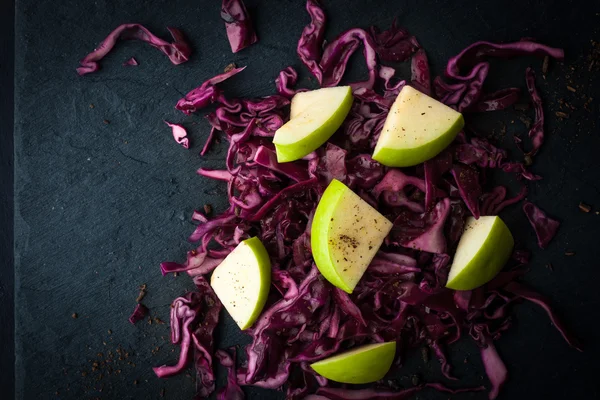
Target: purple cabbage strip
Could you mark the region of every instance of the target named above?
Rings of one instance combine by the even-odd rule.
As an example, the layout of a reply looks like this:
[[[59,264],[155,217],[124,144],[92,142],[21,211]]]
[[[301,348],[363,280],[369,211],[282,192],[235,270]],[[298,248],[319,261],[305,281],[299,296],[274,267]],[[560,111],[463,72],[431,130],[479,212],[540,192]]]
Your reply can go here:
[[[350,56],[357,50],[361,43],[363,44],[363,53],[366,63],[369,75],[369,80],[362,82],[358,82],[350,84],[354,89],[363,88],[372,89],[377,75],[377,60],[373,40],[368,32],[358,28],[354,28],[344,32],[326,46],[319,64],[323,74],[322,83],[323,87],[335,86],[339,84],[345,72]]]
[[[281,71],[275,81],[276,89],[280,95],[288,98],[292,98],[297,92],[297,91],[291,88],[296,84],[298,78],[298,74],[294,68],[290,66]]]
[[[180,124],[175,124],[164,121],[172,130],[172,134],[175,141],[183,147],[189,149],[190,145],[189,138],[188,138],[186,129]]]
[[[323,73],[319,65],[322,55],[322,49],[324,38],[326,19],[325,13],[321,7],[319,1],[315,0],[307,0],[306,5],[306,9],[311,18],[311,22],[303,29],[300,39],[297,45],[297,53],[299,58],[309,70],[317,79],[320,85],[323,81]]]
[[[549,317],[551,321],[569,345],[579,351],[583,351],[581,345],[576,338],[571,335],[562,321],[558,317],[549,304],[548,300],[538,293],[530,289],[526,286],[518,282],[512,281],[502,288],[508,292],[513,294],[518,297],[532,302],[542,307]]]
[[[447,244],[443,229],[445,223],[450,211],[450,199],[446,198],[436,204],[433,210],[426,212],[411,220],[408,219],[403,216],[397,218],[394,222],[394,230],[402,230],[404,235],[409,235],[398,243],[402,246],[421,251],[438,254],[446,252]]]
[[[492,387],[489,393],[489,399],[492,400],[496,399],[502,386],[506,381],[508,374],[506,367],[504,363],[498,354],[492,341],[490,340],[485,348],[481,348],[481,356],[484,367]]]
[[[264,146],[259,146],[255,155],[254,161],[258,164],[268,168],[276,172],[280,173],[297,182],[305,181],[309,179],[306,166],[289,163],[278,164],[276,153],[272,150]]]
[[[221,19],[225,22],[227,36],[233,53],[235,53],[257,42],[258,40],[253,25],[246,8],[243,0],[223,0],[221,10]]]
[[[139,64],[137,60],[133,57],[131,57],[131,58],[124,62],[123,65],[124,66],[138,66]]]
[[[217,391],[217,400],[244,400],[245,396],[243,391],[237,382],[237,378],[235,360],[236,349],[233,346],[228,352],[223,350],[217,350],[215,354],[220,364],[226,368],[227,368],[228,374],[226,385]],[[230,355],[231,352],[233,356]]]
[[[505,207],[519,202],[525,198],[528,192],[527,187],[528,186],[522,185],[520,192],[514,197],[506,199],[507,190],[502,186],[498,186],[481,196],[481,215],[498,215]]]
[[[549,243],[556,234],[560,224],[559,222],[547,216],[546,213],[532,203],[526,201],[523,205],[523,210],[527,217],[536,234],[539,247],[543,249],[546,248]]]
[[[85,75],[96,71],[100,68],[99,61],[103,59],[113,48],[119,39],[126,40],[133,39],[143,41],[156,48],[168,56],[173,65],[177,65],[187,61],[191,53],[191,48],[185,40],[182,32],[175,28],[167,28],[175,41],[171,43],[167,42],[157,37],[141,24],[122,24],[114,30],[98,45],[96,49],[81,60],[80,65],[77,69],[78,75]]]
[[[187,259],[185,264],[181,264],[173,262],[165,262],[161,263],[161,271],[163,275],[170,273],[187,271],[194,275],[204,275],[209,273],[216,268],[222,260],[222,258],[215,258],[208,256],[208,253],[200,249],[200,251],[194,250],[188,252]]]
[[[145,318],[145,317],[149,312],[148,308],[142,304],[138,303],[135,308],[133,312],[129,318],[129,323],[134,324],[141,320]]]
[[[519,99],[521,91],[519,88],[508,88],[506,89],[502,89],[489,94],[484,94],[480,100],[475,105],[473,111],[483,112],[502,110],[507,108],[516,103]]]
[[[461,75],[461,69],[468,69],[481,63],[484,57],[509,58],[517,56],[532,55],[539,57],[549,56],[558,60],[564,60],[564,53],[562,49],[554,48],[531,41],[527,40],[508,43],[495,43],[483,41],[476,42],[464,49],[457,55],[453,57],[448,61],[445,72],[446,76],[452,78],[460,80],[469,80],[469,75]]]
[[[216,101],[221,93],[219,89],[215,86],[222,82],[244,70],[245,66],[240,68],[236,68],[222,74],[220,74],[206,81],[200,86],[192,90],[183,98],[179,100],[175,108],[183,112],[188,115],[191,114],[199,109],[203,108]]]
[[[480,217],[479,204],[479,198],[483,192],[479,182],[479,173],[476,169],[457,164],[452,168],[451,173],[455,180],[459,193],[465,204],[471,212],[473,216],[477,219]]]
[[[212,355],[214,343],[213,333],[219,321],[219,316],[222,306],[208,282],[205,278],[198,276],[193,279],[198,291],[189,293],[185,296],[177,298],[173,303],[171,310],[171,342],[180,346],[180,354],[178,363],[173,366],[164,366],[152,368],[156,375],[160,378],[180,373],[192,360],[197,374],[198,396],[207,398],[214,390],[214,374],[212,366]]]
[[[481,138],[473,137],[469,143],[462,143],[454,146],[454,158],[458,161],[464,164],[470,165],[474,164],[482,168],[499,168],[506,172],[511,172],[528,180],[533,181],[543,179],[539,176],[534,174],[525,167],[523,163],[513,162],[506,161],[507,155],[506,151],[495,146],[490,143],[485,139]]]
[[[377,27],[373,26],[370,29],[370,33],[374,40],[374,47],[378,56],[382,61],[393,62],[400,62],[408,60],[420,47],[416,42],[414,37],[409,34],[407,30],[396,26],[396,20],[394,20],[390,28],[381,32]]]
[[[422,49],[418,49],[411,59],[411,83],[415,88],[424,93],[431,96],[431,84],[430,71],[427,57],[425,51]]]
[[[442,102],[455,108],[459,111],[490,111],[505,108],[516,101],[516,89],[507,89],[488,95],[483,94],[483,84],[488,75],[490,66],[488,62],[483,60],[487,57],[508,58],[525,55],[534,55],[540,57],[549,56],[559,60],[564,59],[564,53],[562,49],[553,48],[528,40],[524,40],[517,42],[500,44],[482,41],[470,45],[448,61],[445,72],[446,77],[451,79],[455,83],[445,83],[439,76],[434,80],[435,93]]]
[[[536,154],[542,145],[544,140],[544,114],[542,100],[535,86],[535,74],[531,68],[527,68],[525,76],[526,76],[526,83],[535,111],[535,120],[528,133],[532,143],[532,148],[528,155],[533,156]]]

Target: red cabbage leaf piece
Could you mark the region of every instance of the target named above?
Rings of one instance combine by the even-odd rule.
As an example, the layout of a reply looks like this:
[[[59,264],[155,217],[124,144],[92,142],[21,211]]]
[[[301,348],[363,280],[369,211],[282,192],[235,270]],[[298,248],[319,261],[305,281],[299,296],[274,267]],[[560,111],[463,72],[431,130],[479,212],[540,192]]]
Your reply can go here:
[[[178,101],[175,108],[189,115],[195,112],[199,109],[203,108],[216,101],[221,93],[216,85],[222,82],[244,70],[245,66],[240,68],[236,68],[224,73],[211,78],[206,81],[200,86],[192,90],[183,98]]]
[[[420,46],[415,42],[415,38],[409,34],[408,30],[396,26],[396,20],[394,20],[390,28],[381,32],[377,27],[373,26],[369,29],[374,40],[375,48],[377,54],[382,61],[393,62],[402,62],[408,60],[417,50]]]
[[[164,366],[152,368],[156,375],[160,378],[177,374],[187,367],[192,356],[197,376],[197,394],[201,397],[208,397],[214,390],[214,374],[212,366],[213,338],[213,332],[217,325],[222,305],[206,279],[200,276],[194,278],[194,282],[198,290],[178,298],[173,302],[171,310],[171,342],[180,346],[180,354],[178,363],[173,366]]]
[[[300,59],[314,76],[315,76],[320,84],[323,82],[323,76],[319,61],[321,60],[325,29],[326,17],[324,12],[320,5],[319,1],[315,0],[307,0],[306,5],[306,9],[311,18],[311,22],[303,29],[300,39],[297,45],[297,53]]]
[[[535,120],[528,133],[532,143],[532,148],[528,155],[533,156],[536,154],[542,145],[544,140],[544,114],[542,100],[535,86],[535,74],[531,68],[527,68],[526,73],[526,83],[535,111]]]
[[[133,312],[129,318],[129,322],[133,324],[137,323],[139,321],[145,318],[149,311],[147,307],[142,304],[138,303],[135,308]]]
[[[377,75],[377,54],[375,50],[375,43],[371,35],[363,29],[356,28],[345,31],[331,42],[324,46],[324,34],[326,18],[322,8],[317,0],[307,0],[306,8],[312,20],[304,29],[297,46],[297,53],[302,61],[316,78],[322,87],[335,86],[339,84],[345,72],[350,57],[363,43],[363,52],[369,75],[369,79],[363,82],[358,82],[350,84],[354,89],[363,88],[372,89]]]
[[[401,211],[398,217],[394,220],[394,224],[391,235],[393,241],[404,247],[421,251],[432,253],[445,253],[447,245],[444,233],[444,225],[449,214],[450,210],[450,199],[446,198],[436,204],[433,209],[420,214],[405,210]]]
[[[103,59],[113,48],[119,39],[128,40],[133,39],[143,41],[158,49],[169,57],[170,61],[175,65],[177,65],[187,61],[191,52],[191,48],[185,40],[182,32],[175,28],[167,28],[175,41],[171,43],[167,42],[157,37],[141,24],[122,24],[114,30],[100,43],[96,49],[80,61],[80,65],[77,69],[78,75],[85,75],[96,71],[100,68],[99,61]]]
[[[473,111],[481,112],[502,110],[507,108],[516,103],[519,99],[521,90],[518,88],[508,88],[506,89],[502,89],[489,94],[484,94],[480,100],[476,104],[473,109]]]
[[[236,350],[233,346],[228,352],[223,350],[217,350],[215,354],[220,364],[226,368],[228,372],[226,385],[217,391],[217,400],[244,400],[245,396],[243,391],[237,383],[235,359]],[[229,353],[234,355],[232,357]]]
[[[189,149],[190,146],[189,139],[187,136],[187,132],[185,128],[181,125],[179,124],[175,124],[164,121],[172,130],[172,134],[175,141],[183,147],[187,149]]]
[[[441,182],[442,176],[452,168],[452,156],[450,152],[444,151],[432,159],[425,161],[423,165],[425,185],[425,208],[428,209],[433,205],[433,202],[438,195],[440,190],[438,188]]]
[[[452,168],[451,173],[454,178],[461,197],[468,208],[476,219],[480,218],[479,203],[479,198],[483,192],[479,180],[479,173],[476,169],[458,164]]]
[[[489,399],[493,400],[497,398],[502,386],[506,381],[508,374],[506,366],[498,354],[492,341],[490,340],[485,348],[481,348],[481,357],[487,375],[492,387],[489,393]]]
[[[139,64],[137,60],[133,57],[131,57],[131,58],[124,62],[123,65],[124,66],[138,66]]]
[[[277,161],[277,155],[274,151],[265,146],[259,146],[254,157],[254,161],[258,164],[282,174],[291,179],[297,182],[305,181],[309,179],[307,171],[307,166],[296,163],[283,163],[279,164]]]
[[[505,187],[499,186],[494,187],[490,192],[484,193],[481,197],[481,201],[482,205],[481,210],[481,214],[491,216],[498,215],[501,210],[508,206],[516,203],[524,199],[528,193],[527,186],[522,185],[520,192],[514,197],[506,199],[507,191]]]
[[[350,56],[357,50],[361,43],[363,44],[363,54],[365,59],[369,77],[368,81],[352,83],[350,85],[353,89],[362,88],[372,89],[374,85],[377,74],[377,59],[373,41],[369,33],[362,29],[354,28],[344,32],[326,46],[319,64],[323,74],[322,83],[323,87],[335,86],[339,84],[345,72]]]
[[[163,275],[170,273],[187,271],[193,275],[203,275],[211,272],[222,262],[222,258],[213,258],[208,256],[208,252],[200,248],[200,251],[194,250],[188,252],[187,259],[185,264],[181,264],[173,262],[165,262],[161,263],[161,271]]]
[[[538,244],[542,249],[546,247],[555,235],[559,227],[560,223],[557,221],[547,216],[545,212],[530,202],[524,202],[523,206],[523,210],[535,232],[537,237]]]
[[[517,174],[525,179],[533,181],[543,179],[539,176],[534,174],[526,169],[524,164],[516,162],[510,162],[506,160],[507,156],[506,151],[494,146],[485,139],[481,138],[473,137],[469,143],[462,143],[454,147],[454,159],[464,164],[470,165],[474,164],[482,168],[499,168],[506,172],[511,172]]]
[[[298,367],[294,368],[286,391],[286,400],[305,400],[310,394],[315,392],[316,388],[327,385],[328,381],[313,370],[307,362],[301,362]]]
[[[289,98],[291,98],[298,92],[291,87],[297,83],[298,75],[296,71],[293,67],[289,66],[280,72],[278,76],[275,81],[277,91],[280,95]]]
[[[257,42],[258,40],[250,18],[244,3],[243,0],[223,0],[221,10],[221,19],[225,22],[227,36],[233,53],[235,53]]]
[[[550,306],[548,299],[521,283],[515,281],[511,281],[502,289],[522,299],[527,300],[536,304],[543,308],[556,328],[560,333],[569,345],[579,351],[583,351],[581,345],[576,338],[569,333],[564,323],[559,318]]]
[[[473,71],[474,67],[480,65],[485,57],[506,58],[527,55],[531,55],[539,57],[549,56],[559,60],[564,60],[564,51],[561,49],[549,47],[533,41],[527,40],[508,43],[495,43],[483,41],[476,42],[464,49],[457,55],[453,57],[448,61],[445,72],[447,77],[454,78],[460,80],[468,80]],[[461,69],[466,69],[471,71],[467,74],[461,75]]]
[[[444,103],[455,108],[460,112],[475,110],[495,110],[505,108],[517,100],[516,94],[517,90],[513,88],[487,95],[483,94],[483,84],[488,75],[490,66],[488,62],[484,61],[486,57],[507,58],[525,55],[534,55],[539,57],[548,56],[561,60],[565,57],[562,49],[553,48],[528,40],[523,41],[502,44],[480,41],[469,46],[448,61],[445,72],[446,77],[451,79],[453,83],[446,83],[439,76],[435,79],[434,86],[437,97]]]
[[[431,84],[430,71],[429,66],[428,59],[424,50],[421,47],[413,56],[411,60],[411,85],[415,87],[418,90],[430,96],[431,96]]]
[[[378,184],[373,187],[372,193],[376,199],[381,198],[384,203],[397,207],[405,207],[415,212],[424,212],[425,210],[420,201],[411,199],[405,192],[405,188],[413,187],[417,189],[422,193],[426,191],[426,183],[421,179],[406,175],[398,169],[393,169],[388,172]]]

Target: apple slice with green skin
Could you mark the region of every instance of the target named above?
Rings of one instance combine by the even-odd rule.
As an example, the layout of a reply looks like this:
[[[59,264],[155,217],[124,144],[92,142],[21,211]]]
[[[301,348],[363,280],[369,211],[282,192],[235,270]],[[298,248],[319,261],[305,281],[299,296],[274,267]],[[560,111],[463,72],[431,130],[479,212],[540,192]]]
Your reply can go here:
[[[322,275],[335,286],[351,294],[392,227],[392,223],[341,182],[334,179],[326,189],[318,204],[313,220],[311,230],[311,241],[312,253],[316,264]]]
[[[396,342],[381,343],[365,345],[311,364],[312,368],[323,377],[334,381],[343,383],[360,384],[375,382],[383,378],[389,370],[395,357],[396,349]]]
[[[268,297],[271,280],[271,265],[269,256],[262,242],[256,236],[241,242],[221,263],[213,272],[211,279],[211,285],[217,296],[233,319],[242,330],[249,328],[256,320],[260,314]]]
[[[299,159],[314,151],[328,140],[339,128],[350,110],[353,100],[352,92],[349,86],[318,89],[312,92],[307,92],[305,96],[311,96],[303,103],[302,107],[306,107],[276,131],[273,141],[276,151],[278,162],[287,162]]]
[[[404,86],[390,109],[374,151],[372,158],[384,165],[396,167],[406,167],[416,165],[434,157],[451,143],[464,125],[464,120],[461,114],[449,107],[409,86]]]
[[[504,266],[510,257],[514,244],[513,236],[504,222],[497,216],[483,216],[478,219],[471,217],[467,218],[464,230],[459,242],[448,277],[446,287],[457,290],[472,290],[492,280]]]

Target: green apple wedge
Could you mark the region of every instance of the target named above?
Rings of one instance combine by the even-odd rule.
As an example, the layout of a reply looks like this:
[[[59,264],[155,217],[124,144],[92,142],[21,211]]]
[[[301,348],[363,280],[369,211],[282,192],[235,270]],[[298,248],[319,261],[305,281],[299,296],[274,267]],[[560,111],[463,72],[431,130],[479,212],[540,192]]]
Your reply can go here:
[[[395,357],[396,349],[396,342],[381,343],[365,345],[311,364],[311,366],[317,373],[326,378],[334,381],[343,383],[360,384],[374,382],[383,378],[389,370]]]
[[[271,265],[269,256],[262,242],[256,236],[241,242],[214,270],[211,279],[211,285],[217,296],[233,319],[242,330],[251,327],[260,314],[268,297],[271,280]]]
[[[333,179],[323,194],[316,209],[311,228],[311,244],[313,257],[320,272],[333,285],[351,294],[392,227],[392,223],[340,181]]]
[[[304,109],[297,114],[277,130],[273,139],[276,150],[277,158],[280,163],[293,161],[303,157],[320,147],[336,132],[343,122],[351,108],[353,100],[352,92],[349,86],[323,88],[307,93],[303,96],[311,96],[303,104]]]
[[[492,280],[504,266],[510,257],[514,244],[513,236],[504,222],[497,216],[483,216],[478,219],[471,217],[467,218],[464,230],[459,242],[448,277],[446,287],[457,290],[472,290]]]
[[[404,86],[390,109],[374,151],[372,158],[384,165],[395,167],[407,167],[416,165],[434,157],[451,143],[464,125],[463,116],[458,112],[438,101],[409,86]]]

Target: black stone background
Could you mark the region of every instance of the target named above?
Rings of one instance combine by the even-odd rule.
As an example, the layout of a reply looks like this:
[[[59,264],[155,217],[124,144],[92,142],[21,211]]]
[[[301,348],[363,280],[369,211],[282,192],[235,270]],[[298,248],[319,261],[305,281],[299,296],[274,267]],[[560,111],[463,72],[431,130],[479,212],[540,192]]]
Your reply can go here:
[[[192,399],[194,382],[186,375],[158,381],[149,367],[176,361],[176,350],[168,342],[168,325],[141,323],[133,327],[126,319],[134,306],[140,283],[149,285],[145,302],[153,315],[167,321],[170,301],[192,287],[187,277],[162,277],[157,266],[164,260],[181,260],[190,246],[185,239],[194,227],[189,221],[192,210],[210,202],[219,211],[226,205],[225,186],[196,176],[196,168],[223,166],[225,148],[223,144],[202,158],[197,155],[210,129],[201,114],[188,118],[172,108],[182,95],[233,62],[249,68],[223,86],[230,96],[259,96],[274,93],[273,81],[280,70],[290,64],[301,70],[304,87],[313,85],[294,53],[298,37],[308,20],[303,1],[247,1],[261,42],[235,55],[230,52],[219,13],[220,1],[75,1],[21,0],[16,3],[15,45],[14,216],[15,325],[12,321],[12,140],[11,136],[12,96],[12,3],[0,1],[0,305],[1,372],[2,393],[12,393],[12,333],[16,324],[16,399],[126,399],[151,398]],[[518,206],[503,213],[518,242],[535,252],[527,281],[552,299],[555,307],[587,348],[583,354],[568,348],[540,309],[528,304],[517,309],[514,327],[496,344],[511,374],[500,399],[590,399],[599,397],[598,291],[598,244],[600,203],[597,69],[587,72],[592,39],[598,40],[599,7],[597,2],[516,0],[502,1],[330,1],[324,1],[328,18],[327,39],[350,27],[389,26],[394,18],[416,35],[427,51],[434,71],[440,73],[447,59],[475,40],[508,41],[530,36],[567,51],[565,63],[552,62],[546,79],[541,78],[541,60],[526,57],[510,62],[493,61],[489,90],[514,84],[524,88],[524,68],[530,64],[537,72],[537,82],[545,100],[547,138],[533,169],[545,179],[531,185],[529,198],[563,222],[558,235],[545,252],[538,249],[532,231]],[[189,62],[175,67],[157,50],[137,42],[121,43],[102,63],[102,71],[81,78],[76,74],[77,61],[94,48],[113,28],[124,22],[140,22],[167,39],[166,26],[183,28],[195,50]],[[450,349],[461,385],[487,384],[476,348],[466,341]],[[468,117],[485,135],[502,131],[502,120],[509,129],[504,141],[516,156],[511,134],[526,131],[513,110]],[[412,373],[426,380],[440,380],[436,360],[424,365],[417,351],[397,376],[401,384],[409,387]],[[162,119],[185,123],[193,139],[193,148],[187,152],[174,143]],[[217,334],[219,348],[247,342],[226,314]],[[101,381],[91,364],[122,347],[130,355],[124,360],[114,359],[112,375],[103,367]],[[568,120],[558,120],[554,115],[561,97],[577,107]],[[282,393],[246,388],[249,399],[283,398]],[[365,70],[357,55],[347,79],[357,79]],[[449,396],[424,391],[417,399],[445,399]],[[582,94],[593,97],[591,114],[583,110]],[[588,215],[577,209],[580,200],[595,206]],[[486,393],[458,395],[457,399],[487,399]],[[137,68],[120,66],[132,55],[141,63]],[[568,92],[565,85],[577,86],[577,93]]]

